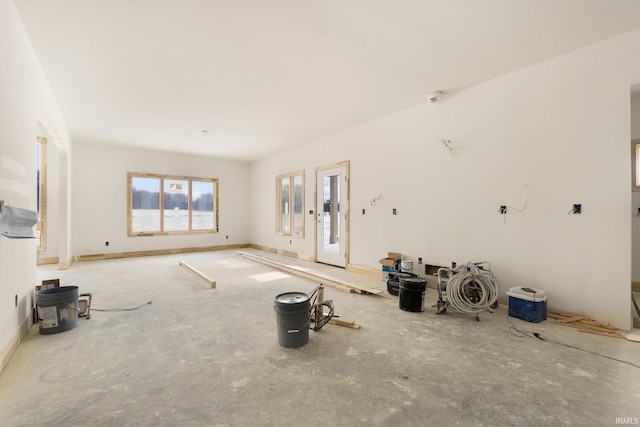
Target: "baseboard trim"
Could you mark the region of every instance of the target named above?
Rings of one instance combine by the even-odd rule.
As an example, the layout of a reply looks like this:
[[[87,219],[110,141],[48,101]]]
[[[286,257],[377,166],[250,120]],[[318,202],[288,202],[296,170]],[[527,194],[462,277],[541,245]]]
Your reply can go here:
[[[38,258],[37,261],[37,265],[43,265],[54,264],[58,264],[59,262],[59,257],[46,257],[44,258]]]
[[[27,333],[29,329],[32,325],[33,320],[31,312],[20,325],[18,329],[14,334],[6,345],[0,351],[0,374],[2,372]]]
[[[191,247],[187,248],[165,249],[125,252],[117,253],[97,254],[81,255],[74,257],[78,262],[127,258],[149,256],[167,255],[198,252],[217,251],[221,250],[240,249],[249,247],[249,244],[233,244],[231,245],[210,246],[204,247]]]
[[[74,262],[105,260],[127,258],[164,255],[188,253],[240,249],[251,248],[296,259],[312,262],[316,262],[314,257],[296,252],[264,246],[252,243],[239,244],[199,247],[194,247],[170,249],[161,249],[142,251],[123,252],[119,253],[93,254],[81,255],[74,257],[67,263],[61,263],[59,269],[69,269]],[[375,277],[381,277],[381,272],[377,269],[355,264],[348,264],[346,270]]]

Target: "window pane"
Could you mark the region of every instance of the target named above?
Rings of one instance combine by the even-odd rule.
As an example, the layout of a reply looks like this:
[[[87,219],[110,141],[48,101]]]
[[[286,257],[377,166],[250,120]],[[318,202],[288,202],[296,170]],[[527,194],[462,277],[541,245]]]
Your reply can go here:
[[[281,197],[280,203],[281,223],[281,232],[286,233],[291,233],[290,220],[290,178],[283,178],[281,181],[281,187],[280,191]]]
[[[214,183],[210,182],[192,181],[192,230],[206,230],[215,228],[214,201]]]
[[[132,232],[141,232],[160,231],[160,179],[154,178],[150,178],[132,177]]]
[[[293,223],[294,233],[299,234],[303,232],[304,217],[303,216],[303,191],[302,176],[294,176],[294,192],[293,196],[294,202],[294,212]]]
[[[176,231],[181,230],[185,231],[189,229],[189,225],[188,194],[189,190],[188,181],[182,180],[164,179],[164,231]]]

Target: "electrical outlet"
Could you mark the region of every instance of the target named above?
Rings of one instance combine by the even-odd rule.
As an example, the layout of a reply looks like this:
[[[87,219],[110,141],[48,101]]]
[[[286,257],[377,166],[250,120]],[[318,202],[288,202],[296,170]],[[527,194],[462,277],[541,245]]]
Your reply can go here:
[[[505,205],[501,205],[499,208],[498,212],[503,215],[506,214],[507,214],[507,206]]]
[[[392,211],[393,215],[397,215],[397,209],[395,208],[394,207]]]
[[[418,257],[418,264],[422,264],[422,257]]]
[[[365,215],[365,209],[362,209],[362,214]]]
[[[573,204],[573,214],[581,214],[581,204]]]
[[[109,241],[106,241],[105,244],[105,246],[109,246]]]

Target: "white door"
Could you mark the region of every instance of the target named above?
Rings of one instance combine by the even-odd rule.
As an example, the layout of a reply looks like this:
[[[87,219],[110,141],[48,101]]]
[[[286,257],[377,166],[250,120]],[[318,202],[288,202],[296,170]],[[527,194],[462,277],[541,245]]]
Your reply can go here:
[[[340,166],[330,169],[318,170],[316,177],[317,192],[316,217],[316,231],[317,261],[323,263],[346,268],[346,245],[347,237],[346,233],[347,211],[347,181],[346,166]]]

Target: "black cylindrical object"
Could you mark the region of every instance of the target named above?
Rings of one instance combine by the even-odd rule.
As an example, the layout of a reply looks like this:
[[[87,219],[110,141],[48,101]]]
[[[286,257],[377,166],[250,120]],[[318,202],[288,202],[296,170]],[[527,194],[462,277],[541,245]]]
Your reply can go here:
[[[64,287],[51,288],[39,291],[36,295],[36,303],[38,316],[39,330],[39,334],[53,334],[69,330],[76,327],[78,318],[78,286],[62,286]]]
[[[406,272],[389,272],[388,276],[387,285],[387,289],[389,294],[397,296],[399,295],[400,280],[403,278],[411,278],[418,277],[414,273]]]
[[[426,291],[426,280],[421,278],[400,278],[399,297],[399,308],[406,311],[413,312],[420,312],[424,311],[424,299]]]
[[[296,348],[307,344],[309,336],[310,310],[310,299],[309,295],[299,292],[289,292],[278,295],[274,301],[274,308],[276,315],[278,341],[281,346],[287,348]]]
[[[387,287],[388,293],[392,295],[397,296],[399,295],[399,288],[400,284],[399,280],[391,279],[390,278],[387,282]]]

